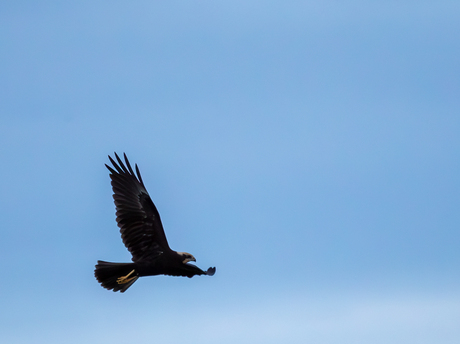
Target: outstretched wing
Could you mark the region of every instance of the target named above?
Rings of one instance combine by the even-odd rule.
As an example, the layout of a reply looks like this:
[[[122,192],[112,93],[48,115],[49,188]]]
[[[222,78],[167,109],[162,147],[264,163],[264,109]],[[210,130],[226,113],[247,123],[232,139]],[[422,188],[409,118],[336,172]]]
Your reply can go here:
[[[133,171],[125,154],[124,155],[126,166],[115,152],[115,154],[118,164],[109,156],[109,158],[114,168],[106,165],[110,172],[111,183],[114,194],[113,195],[114,201],[116,208],[116,218],[124,244],[133,256],[132,260],[137,261],[144,258],[158,256],[162,254],[165,250],[170,250],[164,231],[159,214],[144,185],[137,165],[135,165],[136,175]]]
[[[190,278],[196,275],[204,275],[213,276],[215,273],[216,269],[215,267],[211,267],[206,271],[201,270],[200,268],[195,265],[188,263],[184,264],[182,264],[179,266],[175,268],[171,267],[165,272],[166,275],[175,276],[189,277]]]

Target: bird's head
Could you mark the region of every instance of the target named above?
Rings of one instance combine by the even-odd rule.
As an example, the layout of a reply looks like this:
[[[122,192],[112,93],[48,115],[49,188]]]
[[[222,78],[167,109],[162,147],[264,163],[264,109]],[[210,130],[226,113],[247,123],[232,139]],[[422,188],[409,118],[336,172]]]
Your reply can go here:
[[[185,264],[191,261],[196,262],[196,260],[194,256],[188,253],[184,252],[176,252],[183,258],[182,263]]]

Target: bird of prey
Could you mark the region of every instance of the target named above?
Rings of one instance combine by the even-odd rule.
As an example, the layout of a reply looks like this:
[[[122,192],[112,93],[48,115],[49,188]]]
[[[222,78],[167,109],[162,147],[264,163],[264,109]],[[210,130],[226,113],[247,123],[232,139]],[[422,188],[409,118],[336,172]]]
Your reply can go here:
[[[121,235],[123,243],[132,254],[132,263],[115,263],[103,261],[98,261],[95,267],[95,277],[105,289],[124,292],[140,277],[158,275],[185,276],[190,278],[196,275],[204,275],[213,276],[216,270],[214,266],[206,271],[202,270],[195,265],[188,263],[196,260],[194,256],[188,253],[174,251],[170,248],[166,238],[159,214],[144,185],[137,165],[135,165],[136,175],[131,167],[125,153],[124,156],[126,166],[115,152],[116,162],[109,156],[113,168],[107,165],[110,175],[114,201],[116,208],[116,219]]]

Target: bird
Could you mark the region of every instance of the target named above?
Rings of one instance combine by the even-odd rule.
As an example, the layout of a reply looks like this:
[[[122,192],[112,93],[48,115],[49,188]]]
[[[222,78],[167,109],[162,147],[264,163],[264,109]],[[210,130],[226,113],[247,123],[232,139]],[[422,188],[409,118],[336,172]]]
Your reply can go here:
[[[190,262],[196,262],[195,258],[191,253],[173,251],[169,246],[158,211],[145,187],[137,163],[135,167],[135,174],[124,152],[125,164],[115,152],[116,162],[109,154],[109,159],[113,166],[104,165],[109,169],[116,212],[116,219],[121,235],[122,241],[132,256],[132,263],[116,263],[98,260],[95,269],[94,274],[98,282],[106,289],[124,293],[139,277],[161,275],[192,277],[196,275],[204,275],[211,276],[215,275],[216,267],[211,267],[204,271]]]

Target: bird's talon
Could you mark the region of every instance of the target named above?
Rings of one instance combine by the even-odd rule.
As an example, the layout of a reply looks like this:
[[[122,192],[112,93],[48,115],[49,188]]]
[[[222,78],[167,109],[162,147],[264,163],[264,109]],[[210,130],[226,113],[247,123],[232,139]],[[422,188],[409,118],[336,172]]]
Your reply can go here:
[[[120,277],[117,279],[117,283],[120,284],[125,284],[131,281],[137,277],[138,276],[134,276],[130,278],[128,277],[131,275],[135,272],[134,268],[130,273],[125,276]]]

